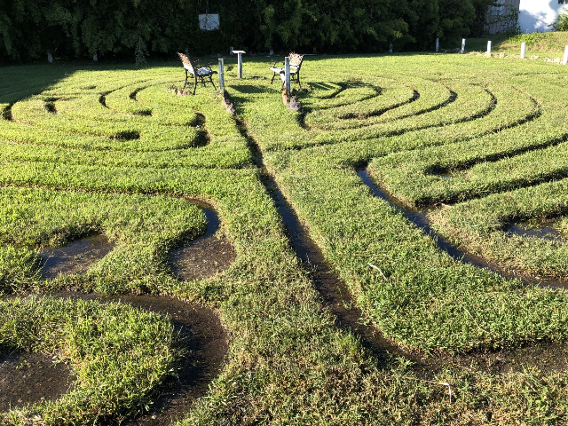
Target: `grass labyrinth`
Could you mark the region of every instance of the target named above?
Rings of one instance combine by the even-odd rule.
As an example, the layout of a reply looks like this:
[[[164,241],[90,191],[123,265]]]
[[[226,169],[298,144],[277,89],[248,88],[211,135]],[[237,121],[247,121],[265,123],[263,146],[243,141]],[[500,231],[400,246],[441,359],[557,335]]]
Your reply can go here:
[[[237,112],[234,118],[211,87],[198,87],[196,96],[177,96],[167,88],[182,83],[183,69],[176,63],[142,69],[89,67],[81,69],[65,65],[1,68],[0,103],[0,360],[12,353],[35,352],[69,365],[74,380],[68,392],[54,400],[14,406],[0,414],[0,425],[112,423],[150,410],[188,355],[170,317],[125,304],[57,298],[61,292],[171,296],[213,309],[227,332],[228,351],[222,369],[211,380],[208,391],[170,421],[180,424],[565,424],[568,420],[568,294],[564,288],[568,274],[568,170],[566,150],[568,138],[566,67],[532,61],[490,59],[464,55],[412,55],[361,57],[309,57],[302,68],[304,89],[296,92],[302,107],[297,113],[283,107],[279,84],[269,84],[270,57],[245,60],[245,79],[237,79],[235,68],[226,72],[226,91]],[[340,286],[351,294],[343,309],[358,311],[357,323],[382,336],[385,345],[366,339],[355,326],[338,320],[312,270],[294,253],[273,192],[279,190],[322,254]],[[182,282],[171,270],[170,254],[203,234],[208,226],[201,202],[213,206],[220,220],[219,234],[232,243],[236,257],[229,269],[215,270],[207,277]],[[42,277],[42,252],[92,234],[104,234],[114,248],[86,271],[49,279]],[[439,237],[504,272],[504,276],[452,258],[399,210],[421,211]],[[375,197],[356,172],[364,167],[389,200]]]

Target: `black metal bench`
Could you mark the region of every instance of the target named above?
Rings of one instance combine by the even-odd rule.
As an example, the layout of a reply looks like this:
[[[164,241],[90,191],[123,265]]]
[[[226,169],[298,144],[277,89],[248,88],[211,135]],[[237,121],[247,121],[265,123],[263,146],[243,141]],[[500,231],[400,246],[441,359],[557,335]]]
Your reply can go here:
[[[198,78],[205,88],[206,84],[205,78],[208,78],[210,82],[216,90],[216,87],[211,77],[218,72],[213,70],[208,66],[198,66],[194,68],[188,56],[182,53],[178,52],[177,53],[183,64],[185,71],[185,82],[183,88],[191,84],[189,80],[191,77],[194,81],[193,95],[195,94],[197,83],[198,85]]]
[[[300,71],[302,64],[304,55],[300,55],[295,53],[290,53],[288,57],[290,66],[290,81],[296,80],[301,89],[300,76]],[[284,64],[284,62],[275,62],[273,66],[269,69],[274,72],[270,83],[272,84],[276,75],[279,75],[283,82],[283,87],[285,83],[285,67],[277,67],[278,64]]]

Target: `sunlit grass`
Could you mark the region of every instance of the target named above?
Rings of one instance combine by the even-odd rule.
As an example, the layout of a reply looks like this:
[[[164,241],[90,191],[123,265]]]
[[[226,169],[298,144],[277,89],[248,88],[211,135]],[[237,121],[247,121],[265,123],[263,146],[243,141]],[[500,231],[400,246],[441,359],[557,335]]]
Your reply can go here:
[[[186,413],[181,424],[511,424],[523,417],[528,424],[563,424],[568,386],[564,368],[528,367],[502,373],[474,365],[490,351],[532,347],[546,351],[550,342],[566,343],[567,293],[528,285],[453,260],[390,204],[374,197],[356,174],[355,167],[367,166],[378,184],[411,207],[455,203],[430,213],[437,230],[458,244],[511,267],[566,279],[564,244],[506,235],[502,226],[518,221],[555,216],[559,232],[565,232],[566,68],[542,62],[480,58],[474,55],[405,55],[357,57],[307,57],[302,68],[302,91],[293,86],[303,109],[296,113],[283,106],[280,83],[269,84],[271,58],[246,56],[244,80],[227,68],[227,93],[238,114],[233,118],[211,86],[197,88],[197,96],[177,96],[167,87],[183,85],[183,70],[178,62],[140,69],[103,67],[11,67],[0,70],[14,84],[0,88],[2,115],[0,127],[0,289],[19,296],[65,289],[111,293],[155,293],[198,301],[217,310],[230,339],[225,365],[205,396]],[[87,355],[106,351],[113,356],[90,371],[83,357],[65,357],[80,372],[83,400],[71,391],[55,402],[2,414],[7,424],[61,424],[99,421],[93,407],[98,404],[110,421],[152,402],[158,385],[171,373],[169,365],[175,352],[169,321],[128,307],[47,299],[4,299],[5,326],[0,333],[0,346],[48,353],[67,347],[70,333]],[[380,330],[389,340],[440,365],[423,374],[408,359],[378,350],[369,352],[354,333],[339,325],[291,248],[263,175],[270,173],[333,269],[347,285],[365,323]],[[205,219],[193,199],[207,200],[219,213],[222,231],[233,244],[238,255],[232,268],[208,278],[181,283],[168,271],[167,253],[205,231]],[[62,244],[93,232],[103,232],[118,245],[87,272],[45,281],[39,273],[38,247]],[[90,324],[99,320],[109,331],[99,341]],[[473,353],[470,366],[442,356]],[[117,384],[101,396],[97,384],[105,379]],[[167,334],[157,336],[143,328],[151,323]],[[23,330],[28,338],[19,340],[7,330]]]

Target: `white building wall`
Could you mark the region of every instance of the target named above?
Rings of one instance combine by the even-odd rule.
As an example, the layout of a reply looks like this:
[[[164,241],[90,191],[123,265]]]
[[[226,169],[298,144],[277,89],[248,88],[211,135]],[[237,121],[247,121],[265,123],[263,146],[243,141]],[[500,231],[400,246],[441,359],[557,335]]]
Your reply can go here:
[[[522,33],[543,32],[552,30],[550,26],[564,7],[568,7],[568,0],[520,0],[519,11],[519,24]]]

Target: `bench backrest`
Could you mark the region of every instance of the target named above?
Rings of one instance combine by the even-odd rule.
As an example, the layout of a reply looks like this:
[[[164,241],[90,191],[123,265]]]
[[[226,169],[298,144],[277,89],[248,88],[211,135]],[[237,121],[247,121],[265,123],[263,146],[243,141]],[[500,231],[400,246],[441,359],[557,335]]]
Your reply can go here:
[[[177,53],[178,55],[183,64],[184,68],[192,74],[194,74],[194,70],[190,60],[189,60],[188,56],[182,53],[178,52]]]
[[[303,60],[304,55],[300,55],[295,53],[290,53],[289,56],[289,61],[290,65],[298,69],[298,72],[300,68]]]

